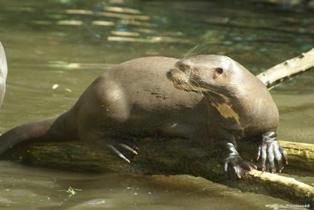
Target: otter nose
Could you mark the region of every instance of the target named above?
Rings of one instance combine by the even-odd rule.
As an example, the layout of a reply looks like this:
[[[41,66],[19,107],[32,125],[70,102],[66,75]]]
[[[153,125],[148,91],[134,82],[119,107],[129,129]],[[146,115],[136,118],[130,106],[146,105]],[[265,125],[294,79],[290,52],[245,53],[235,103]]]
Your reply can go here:
[[[183,61],[178,61],[175,65],[175,67],[184,72],[186,72],[190,70],[190,66],[189,65],[182,62]]]

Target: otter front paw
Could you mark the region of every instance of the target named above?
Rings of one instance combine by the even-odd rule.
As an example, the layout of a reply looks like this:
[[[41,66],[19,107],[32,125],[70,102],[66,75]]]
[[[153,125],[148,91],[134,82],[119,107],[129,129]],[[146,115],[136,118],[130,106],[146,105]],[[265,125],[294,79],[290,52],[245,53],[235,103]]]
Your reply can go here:
[[[256,167],[253,163],[243,160],[232,143],[228,143],[227,145],[229,149],[230,152],[225,160],[224,166],[224,170],[230,179],[235,179],[233,178],[240,179],[245,175],[245,173],[253,169],[256,169]]]
[[[274,132],[268,132],[263,135],[263,137],[262,141],[258,148],[257,160],[259,161],[259,168],[263,171],[269,171],[273,173],[277,171],[279,172],[281,172],[285,165],[289,164],[288,163],[287,155],[276,139],[276,133]],[[277,170],[276,169],[276,162],[277,164]]]
[[[233,178],[240,179],[249,171],[253,169],[256,169],[256,167],[253,163],[243,160],[239,155],[238,157],[228,158],[227,158],[225,162],[224,169],[230,179],[235,179]]]

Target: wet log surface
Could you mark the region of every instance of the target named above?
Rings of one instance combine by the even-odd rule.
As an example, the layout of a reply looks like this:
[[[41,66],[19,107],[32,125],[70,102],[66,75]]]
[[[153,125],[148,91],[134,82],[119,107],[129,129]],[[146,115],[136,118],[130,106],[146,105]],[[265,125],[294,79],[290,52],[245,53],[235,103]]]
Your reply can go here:
[[[274,174],[253,170],[240,180],[228,180],[223,171],[222,162],[222,151],[216,148],[214,149],[196,144],[180,139],[173,139],[163,140],[146,138],[137,140],[139,154],[133,157],[129,156],[131,164],[119,158],[109,149],[105,149],[97,152],[92,148],[79,142],[56,143],[52,142],[40,143],[35,143],[19,146],[13,150],[7,152],[4,156],[6,159],[15,160],[31,165],[45,167],[49,167],[74,171],[95,172],[112,172],[136,174],[157,174],[168,175],[185,174],[203,177],[210,180],[238,188],[244,191],[249,191],[268,194],[275,197],[279,197],[297,203],[314,204],[314,187],[310,185],[300,182],[286,175]],[[289,159],[289,165],[287,169],[296,171],[300,170],[314,172],[314,145],[283,141],[281,143],[288,153]],[[245,159],[254,161],[256,153],[256,145],[251,142],[243,142],[240,146]]]

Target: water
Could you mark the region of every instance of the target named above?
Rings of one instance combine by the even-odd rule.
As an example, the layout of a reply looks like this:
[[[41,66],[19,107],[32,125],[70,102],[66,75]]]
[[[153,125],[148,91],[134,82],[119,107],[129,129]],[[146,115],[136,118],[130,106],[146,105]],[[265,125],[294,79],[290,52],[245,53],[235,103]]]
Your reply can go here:
[[[22,123],[58,114],[68,109],[92,80],[104,70],[117,63],[140,56],[157,55],[171,56],[180,58],[194,54],[207,53],[225,54],[240,62],[256,74],[288,58],[314,47],[314,17],[313,12],[302,10],[293,11],[262,4],[245,4],[238,1],[233,3],[229,1],[177,1],[173,2],[158,0],[154,1],[118,0],[48,0],[44,1],[26,0],[0,0],[0,39],[5,46],[9,65],[9,73],[7,93],[0,115],[0,132]],[[184,189],[175,188],[171,185],[158,186],[143,178],[114,175],[86,175],[30,168],[8,163],[0,163],[1,183],[0,205],[9,209],[21,209],[27,204],[30,208],[55,209],[95,209],[99,208],[120,209],[222,209],[233,209],[234,205],[241,205],[241,209],[271,209],[269,205],[276,203],[284,204],[284,201],[260,195],[240,193],[231,189],[224,189],[225,193],[221,194],[221,186],[211,183],[212,192],[203,194],[188,188]],[[281,113],[279,133],[279,138],[287,140],[314,143],[314,103],[314,72],[309,72],[273,90],[272,93]],[[65,192],[70,186],[81,189],[77,194],[71,197]]]
[[[199,184],[193,184],[181,181],[185,178],[181,176],[175,177],[165,177],[159,176],[149,177],[109,174],[100,175],[92,174],[80,174],[42,169],[36,169],[7,162],[0,162],[1,169],[0,196],[0,208],[12,209],[16,210],[23,209],[27,206],[27,209],[60,209],[75,210],[98,209],[143,209],[147,210],[164,209],[170,210],[207,209],[234,209],[234,205],[237,205],[239,209],[272,209],[265,206],[283,205],[287,205],[287,202],[267,196],[250,193],[241,193],[237,190],[231,189],[221,185],[206,181],[200,178],[191,178],[191,182],[196,182]],[[74,193],[70,193],[69,189],[73,189]]]

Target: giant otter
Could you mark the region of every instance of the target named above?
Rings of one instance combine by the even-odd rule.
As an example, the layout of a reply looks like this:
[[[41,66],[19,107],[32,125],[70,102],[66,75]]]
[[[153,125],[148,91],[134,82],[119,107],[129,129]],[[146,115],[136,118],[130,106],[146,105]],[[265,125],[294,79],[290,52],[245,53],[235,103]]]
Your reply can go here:
[[[116,140],[136,136],[149,136],[158,135],[181,137],[204,144],[214,141],[218,141],[224,146],[227,153],[225,159],[225,170],[240,178],[244,172],[251,169],[254,165],[242,159],[236,149],[236,141],[245,137],[260,136],[259,153],[264,169],[267,164],[271,171],[275,171],[275,161],[280,171],[285,160],[284,152],[276,141],[276,131],[279,119],[276,105],[266,87],[247,70],[229,57],[216,55],[200,55],[182,60],[165,57],[147,57],[135,59],[122,63],[103,73],[89,86],[70,110],[56,117],[19,126],[8,131],[0,137],[0,153],[21,142],[36,140],[59,140],[76,139],[89,142],[96,145],[107,146],[128,162],[130,160],[118,150],[124,148],[136,154],[135,150],[128,145]]]
[[[1,107],[4,98],[6,86],[7,71],[8,71],[6,58],[4,49],[2,44],[0,41],[0,105]]]

